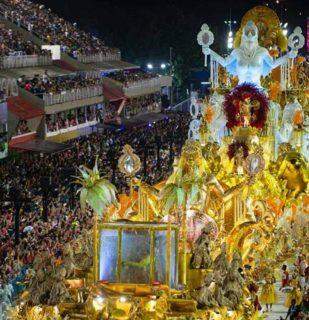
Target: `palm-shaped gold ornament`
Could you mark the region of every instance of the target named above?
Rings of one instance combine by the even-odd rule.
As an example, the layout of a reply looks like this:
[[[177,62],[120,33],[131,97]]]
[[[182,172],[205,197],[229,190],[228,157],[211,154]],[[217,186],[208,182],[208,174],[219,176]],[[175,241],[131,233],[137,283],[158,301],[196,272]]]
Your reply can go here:
[[[87,204],[94,212],[93,240],[94,246],[94,280],[96,281],[98,278],[98,241],[97,243],[98,235],[98,218],[100,221],[103,217],[103,213],[107,207],[113,204],[117,205],[116,192],[116,187],[106,179],[102,178],[98,169],[97,158],[93,169],[90,169],[85,166],[79,167],[80,175],[77,179],[76,183],[80,184],[82,186],[78,191],[80,198],[80,203],[82,211],[85,211]]]

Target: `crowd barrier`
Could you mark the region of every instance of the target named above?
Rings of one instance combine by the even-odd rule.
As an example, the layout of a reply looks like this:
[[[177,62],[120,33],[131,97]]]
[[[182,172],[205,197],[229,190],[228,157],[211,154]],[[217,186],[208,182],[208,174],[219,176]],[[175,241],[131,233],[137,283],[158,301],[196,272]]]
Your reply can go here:
[[[26,67],[46,66],[52,64],[52,60],[50,56],[40,55],[25,55],[19,56],[5,56],[0,58],[0,68],[3,69],[21,68]]]
[[[47,93],[43,94],[43,99],[46,107],[47,106],[79,100],[90,98],[97,96],[103,95],[103,86],[101,85],[98,85],[94,86],[88,87],[77,89],[78,90],[66,91],[59,94]]]
[[[104,53],[103,52],[101,53],[100,53],[88,55],[81,54],[83,55],[77,55],[77,60],[83,63],[93,63],[111,61],[117,61],[121,60],[121,54],[120,52],[114,53],[108,53],[110,52]]]

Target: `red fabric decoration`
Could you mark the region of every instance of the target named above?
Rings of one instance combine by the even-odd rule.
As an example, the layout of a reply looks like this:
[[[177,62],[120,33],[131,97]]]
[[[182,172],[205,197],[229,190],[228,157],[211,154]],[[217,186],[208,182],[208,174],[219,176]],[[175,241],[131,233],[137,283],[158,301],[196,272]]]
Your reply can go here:
[[[255,128],[262,129],[266,123],[268,110],[269,110],[269,103],[268,99],[264,93],[258,88],[254,85],[247,83],[245,83],[234,88],[230,93],[225,96],[224,106],[224,110],[227,120],[227,127],[232,128],[236,126],[250,126]]]
[[[242,148],[243,152],[243,157],[246,158],[248,157],[249,153],[249,147],[243,142],[236,141],[229,145],[228,149],[228,153],[229,159],[235,158],[234,157],[237,151],[241,148]]]

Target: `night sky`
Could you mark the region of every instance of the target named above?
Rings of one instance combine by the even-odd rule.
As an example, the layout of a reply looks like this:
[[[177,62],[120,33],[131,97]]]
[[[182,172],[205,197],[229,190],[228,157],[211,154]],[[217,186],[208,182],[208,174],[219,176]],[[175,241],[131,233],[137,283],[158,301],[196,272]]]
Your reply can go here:
[[[60,15],[73,22],[77,22],[79,26],[103,38],[107,44],[120,48],[125,58],[132,60],[136,58],[153,59],[157,58],[167,59],[169,55],[169,47],[173,46],[175,55],[178,51],[184,54],[195,54],[198,49],[196,42],[196,35],[203,22],[208,23],[215,34],[215,44],[218,48],[225,49],[227,28],[223,21],[231,17],[239,22],[246,11],[254,6],[268,3],[270,7],[274,8],[283,22],[289,22],[290,26],[300,25],[305,26],[306,17],[309,1],[301,0],[280,0],[278,5],[275,0],[264,1],[244,0],[225,0],[183,1],[179,0],[135,1],[103,0],[39,0],[38,2],[44,4]]]

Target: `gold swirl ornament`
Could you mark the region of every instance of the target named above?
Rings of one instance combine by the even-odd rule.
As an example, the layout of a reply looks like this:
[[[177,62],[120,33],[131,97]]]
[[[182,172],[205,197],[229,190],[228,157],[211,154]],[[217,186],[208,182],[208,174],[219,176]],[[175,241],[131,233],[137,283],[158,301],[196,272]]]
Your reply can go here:
[[[134,177],[137,172],[141,169],[141,163],[140,159],[134,152],[131,146],[129,145],[125,145],[122,152],[123,153],[120,157],[118,161],[118,167],[120,171],[128,177]]]

